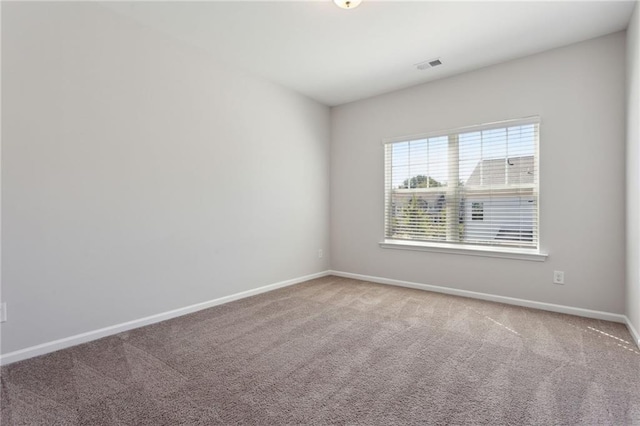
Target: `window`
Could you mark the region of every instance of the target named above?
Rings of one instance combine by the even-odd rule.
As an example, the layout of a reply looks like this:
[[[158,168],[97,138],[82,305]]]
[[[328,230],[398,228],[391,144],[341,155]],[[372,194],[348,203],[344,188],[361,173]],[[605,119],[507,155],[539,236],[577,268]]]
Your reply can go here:
[[[468,246],[533,251],[538,250],[538,202],[539,198],[538,149],[539,120],[535,118],[509,121],[385,142],[385,242],[414,243],[418,245],[438,244],[461,248]]]
[[[483,202],[472,202],[471,213],[471,219],[474,220],[483,220],[484,204]]]

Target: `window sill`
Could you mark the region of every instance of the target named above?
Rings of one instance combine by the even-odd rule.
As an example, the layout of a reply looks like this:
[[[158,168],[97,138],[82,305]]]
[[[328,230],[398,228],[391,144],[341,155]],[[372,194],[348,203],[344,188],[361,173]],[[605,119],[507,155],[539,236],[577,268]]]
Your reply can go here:
[[[514,249],[498,247],[483,247],[467,245],[455,245],[443,243],[430,243],[396,240],[385,240],[379,243],[381,248],[434,252],[453,254],[490,257],[532,261],[545,261],[548,255],[533,249]]]

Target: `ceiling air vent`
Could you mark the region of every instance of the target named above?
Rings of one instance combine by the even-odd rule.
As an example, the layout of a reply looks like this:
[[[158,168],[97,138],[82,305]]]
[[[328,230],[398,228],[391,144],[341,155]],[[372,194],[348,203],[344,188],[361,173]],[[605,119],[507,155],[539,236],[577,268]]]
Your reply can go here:
[[[432,68],[437,66],[442,65],[442,61],[439,58],[422,62],[415,64],[415,65],[418,70],[424,70]]]

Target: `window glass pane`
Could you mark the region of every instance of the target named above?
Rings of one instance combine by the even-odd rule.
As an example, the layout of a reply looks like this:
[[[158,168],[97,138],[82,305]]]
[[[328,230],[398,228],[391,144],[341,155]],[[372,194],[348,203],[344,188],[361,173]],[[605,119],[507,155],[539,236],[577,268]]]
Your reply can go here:
[[[400,142],[392,145],[392,163],[391,167],[392,179],[392,187],[397,188],[401,185],[403,181],[409,178],[409,142]]]
[[[509,152],[508,163],[508,179],[510,184],[531,184],[536,181],[535,160],[534,162],[535,150],[535,129],[533,125],[511,127],[508,128]]]
[[[480,185],[480,181],[481,171],[479,167],[482,159],[481,132],[473,132],[469,133],[464,133],[459,135],[459,148],[460,152],[459,156],[460,168],[460,180],[464,186],[471,185]]]
[[[435,181],[434,186],[438,187],[447,186],[449,168],[448,167],[448,136],[442,136],[442,137],[432,138],[428,138],[429,166],[428,164],[429,176]]]

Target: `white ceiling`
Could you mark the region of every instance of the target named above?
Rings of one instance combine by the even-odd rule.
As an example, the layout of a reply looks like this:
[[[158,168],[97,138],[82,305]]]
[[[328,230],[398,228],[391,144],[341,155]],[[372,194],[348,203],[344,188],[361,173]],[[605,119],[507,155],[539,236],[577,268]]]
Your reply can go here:
[[[102,3],[107,7],[151,27],[204,49],[226,64],[261,76],[331,106],[337,105],[437,79],[625,29],[635,4],[629,1],[459,2],[414,1],[410,2],[376,1],[364,0],[358,9],[346,10],[338,8],[329,0],[320,1],[202,2],[124,2]],[[413,64],[440,57],[444,65],[425,71],[417,71]]]

